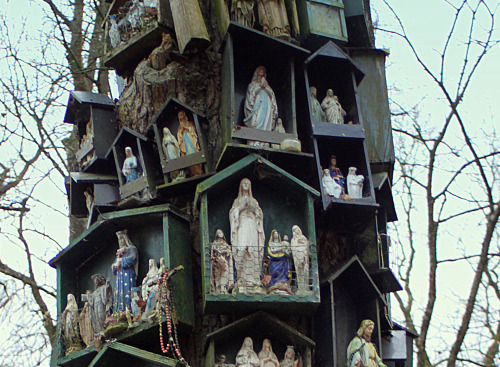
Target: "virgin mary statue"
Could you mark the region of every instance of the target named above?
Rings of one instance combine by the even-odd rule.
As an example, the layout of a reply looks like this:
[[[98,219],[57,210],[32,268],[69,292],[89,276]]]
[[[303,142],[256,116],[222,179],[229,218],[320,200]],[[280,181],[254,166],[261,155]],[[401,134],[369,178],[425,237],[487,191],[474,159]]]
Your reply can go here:
[[[261,266],[263,258],[265,236],[263,226],[263,213],[256,199],[252,198],[251,183],[249,179],[243,178],[240,183],[238,196],[234,201],[229,213],[231,236],[231,242],[233,249],[233,254],[236,266],[238,291],[242,293],[250,293],[262,291],[260,278],[261,274]]]

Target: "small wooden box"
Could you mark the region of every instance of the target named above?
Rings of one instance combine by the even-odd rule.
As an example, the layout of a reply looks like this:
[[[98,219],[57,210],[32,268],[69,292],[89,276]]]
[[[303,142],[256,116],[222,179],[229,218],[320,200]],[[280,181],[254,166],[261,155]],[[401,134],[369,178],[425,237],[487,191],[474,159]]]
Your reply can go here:
[[[79,149],[76,153],[76,157],[81,166],[81,171],[87,172],[107,174],[112,166],[111,162],[106,160],[106,154],[110,147],[118,132],[118,128],[114,110],[115,103],[105,95],[79,91],[71,91],[69,97],[64,122],[71,123],[77,125],[79,140]]]

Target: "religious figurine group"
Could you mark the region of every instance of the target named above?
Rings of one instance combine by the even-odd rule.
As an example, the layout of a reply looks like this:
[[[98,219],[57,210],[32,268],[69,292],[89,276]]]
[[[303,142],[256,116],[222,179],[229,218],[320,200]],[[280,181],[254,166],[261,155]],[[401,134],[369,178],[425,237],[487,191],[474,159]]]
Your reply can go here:
[[[226,355],[222,354],[218,355],[218,362],[216,362],[214,367],[297,367],[301,366],[301,358],[296,359],[294,346],[288,346],[281,362],[278,359],[276,355],[273,351],[271,341],[268,339],[263,339],[262,348],[258,355],[253,348],[253,340],[249,337],[245,337],[241,348],[236,355],[235,364],[227,363],[226,359]]]
[[[142,322],[151,321],[158,316],[159,298],[159,280],[165,272],[164,258],[160,259],[159,269],[155,260],[150,258],[148,271],[140,287],[136,287],[136,282],[138,266],[138,251],[129,238],[127,230],[116,232],[119,246],[115,260],[111,266],[111,270],[115,276],[114,288],[102,274],[95,274],[91,277],[95,285],[93,293],[89,290],[80,296],[85,305],[78,315],[78,307],[73,293],[67,295],[67,305],[61,317],[61,327],[63,340],[66,348],[66,355],[81,349],[81,339],[87,347],[93,345],[97,340],[101,340],[110,329],[119,323],[122,330],[135,326]]]
[[[195,127],[192,122],[189,121],[186,112],[183,110],[178,110],[178,118],[179,126],[177,130],[177,140],[168,127],[163,128],[162,148],[165,159],[167,162],[187,155],[195,153],[200,151],[200,146],[198,136]],[[170,172],[170,178],[175,181],[185,178],[186,175],[184,170],[178,170]],[[190,166],[189,169],[190,176],[198,175],[203,173],[203,169],[201,164]]]
[[[296,16],[296,9],[293,9],[290,15],[290,22],[284,0],[232,0],[231,5],[231,20],[246,27],[253,28],[255,23],[255,12],[254,5],[257,4],[258,22],[263,32],[271,36],[291,41],[293,37],[297,37],[299,34],[298,18]],[[295,8],[295,3],[293,3],[292,8]]]
[[[240,182],[238,195],[229,211],[230,235],[231,244],[228,243],[222,230],[218,228],[210,248],[212,293],[216,294],[233,293],[260,293],[310,295],[310,242],[297,224],[292,226],[292,237],[290,242],[286,234],[282,239],[280,234],[276,229],[272,230],[266,247],[263,223],[263,213],[258,202],[252,195],[251,182],[247,177]],[[292,268],[295,268],[295,287],[292,287]]]
[[[339,198],[347,200],[351,200],[358,199],[363,197],[363,191],[364,175],[357,175],[357,167],[350,167],[347,177],[347,183],[339,168],[336,165],[336,156],[332,155],[330,159],[330,164],[329,168],[323,170],[322,181],[323,190],[327,195],[335,198]]]
[[[344,124],[346,113],[338,100],[338,97],[334,94],[332,89],[328,89],[325,97],[320,104],[317,98],[317,90],[314,86],[310,88],[310,98],[311,106],[312,120],[318,122],[323,122],[335,124]],[[352,120],[348,123],[352,125]]]
[[[146,29],[154,25],[157,18],[157,14],[158,0],[129,0],[121,7],[120,7],[117,14],[111,15],[109,17],[108,35],[111,46],[115,48],[122,44],[126,43],[130,38],[144,29]]]

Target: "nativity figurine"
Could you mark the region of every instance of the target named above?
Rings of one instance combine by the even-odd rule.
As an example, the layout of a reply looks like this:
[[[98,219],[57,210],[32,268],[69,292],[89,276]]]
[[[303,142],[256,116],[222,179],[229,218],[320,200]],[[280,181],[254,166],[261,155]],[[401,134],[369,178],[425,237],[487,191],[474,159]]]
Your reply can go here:
[[[323,171],[322,182],[323,189],[325,194],[327,195],[339,199],[342,194],[342,186],[341,186],[334,180],[330,174],[330,173],[329,169],[324,169]]]
[[[297,290],[295,295],[306,295],[310,294],[309,280],[310,258],[310,243],[306,236],[302,234],[302,231],[298,225],[294,225],[292,228],[293,237],[292,235],[291,246],[296,274]]]
[[[325,111],[326,118],[326,122],[334,124],[344,124],[344,117],[346,116],[346,112],[342,108],[338,100],[338,97],[334,95],[332,89],[328,89],[326,97],[323,100],[321,104],[322,109]]]
[[[375,325],[373,321],[367,319],[363,320],[356,334],[357,334],[350,342],[347,349],[347,367],[387,367],[378,355],[375,346],[371,341],[371,336],[374,330]]]
[[[183,110],[179,110],[178,115],[179,126],[177,132],[177,138],[181,155],[183,156],[195,153],[200,151],[200,146],[197,133],[195,127],[192,122],[189,121],[185,111]],[[203,173],[203,169],[201,164],[200,164],[189,167],[189,169],[192,176],[198,175]]]
[[[61,333],[65,348],[65,355],[75,352],[82,349],[81,345],[78,322],[79,322],[78,311],[78,307],[74,295],[70,293],[67,296],[67,305],[65,309],[60,317],[61,323]]]
[[[258,14],[259,22],[263,32],[271,36],[279,38],[283,38],[286,40],[290,39],[291,35],[291,30],[286,9],[284,0],[257,0],[258,8]]]
[[[262,292],[261,281],[261,268],[264,251],[264,244],[265,238],[263,224],[263,213],[258,202],[252,195],[251,182],[248,178],[243,178],[240,183],[238,196],[234,201],[230,210],[229,215],[231,235],[231,242],[236,270],[236,281],[239,292],[244,293]]]
[[[249,337],[245,337],[243,344],[241,348],[238,352],[236,356],[236,360],[235,367],[260,367],[260,361],[258,355],[254,352],[253,345],[253,340]]]
[[[269,339],[264,339],[263,342],[262,350],[260,351],[258,355],[260,363],[260,367],[279,367],[279,362],[276,356],[273,352],[271,342]]]
[[[244,116],[245,114],[244,122],[248,127],[261,130],[272,131],[275,125],[276,120],[278,116],[278,109],[276,99],[274,92],[267,82],[266,75],[266,70],[264,66],[258,66],[254,72],[252,80],[248,86],[244,106]],[[259,147],[269,147],[268,143],[253,141],[248,141],[248,145]]]
[[[290,273],[291,271],[289,247],[287,243],[282,241],[279,232],[273,228],[268,244],[266,256],[266,261],[270,278],[269,282],[267,285],[269,288],[269,292],[279,294],[292,294],[290,285],[291,281]]]
[[[82,301],[86,302],[87,310],[85,306],[80,315],[80,328],[83,340],[87,346],[91,345],[97,336],[103,335],[104,331],[104,324],[107,316],[111,315],[113,302],[112,289],[110,282],[101,274],[95,274],[91,276],[95,286],[94,292],[83,294],[81,296]],[[92,343],[87,343],[90,339]]]
[[[286,352],[285,353],[284,358],[280,363],[280,367],[299,367],[302,365],[301,364],[299,359],[295,360],[295,350],[293,346],[287,346]]]
[[[116,277],[114,291],[113,313],[125,311],[127,307],[131,309],[132,288],[136,286],[136,279],[138,267],[138,252],[136,247],[132,243],[128,235],[128,230],[117,231],[116,233],[118,240],[119,247],[116,253],[116,257],[115,261],[111,266],[113,273]]]
[[[125,150],[125,155],[126,157],[124,161],[122,169],[122,173],[125,177],[126,181],[125,184],[130,183],[134,181],[139,177],[138,170],[138,164],[136,156],[134,155],[131,147],[126,147]]]
[[[255,1],[253,0],[231,0],[231,21],[239,24],[249,28],[253,28],[255,21],[254,9],[254,5]]]
[[[224,234],[221,229],[217,229],[214,240],[211,246],[211,254],[210,252],[212,274],[211,272],[212,292],[216,294],[226,294],[230,292],[234,286],[234,281],[233,258],[231,246],[227,242]]]
[[[357,175],[357,167],[350,167],[346,180],[347,182],[347,191],[350,198],[357,199],[362,198],[363,185],[364,179],[364,175]]]
[[[326,122],[326,116],[318,100],[317,99],[317,91],[316,87],[312,86],[309,90],[310,90],[310,97],[311,107],[312,121],[315,122]]]

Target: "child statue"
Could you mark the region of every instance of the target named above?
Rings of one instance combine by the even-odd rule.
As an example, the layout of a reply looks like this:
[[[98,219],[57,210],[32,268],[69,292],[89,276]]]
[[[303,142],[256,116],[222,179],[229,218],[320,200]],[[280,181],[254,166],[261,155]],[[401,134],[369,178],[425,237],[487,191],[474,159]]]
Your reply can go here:
[[[234,285],[234,281],[233,258],[231,246],[227,243],[223,232],[221,229],[217,229],[214,241],[211,246],[211,264],[212,274],[211,278],[212,282],[212,291],[217,294],[224,293],[228,294]]]

